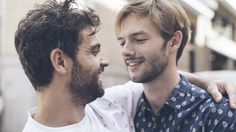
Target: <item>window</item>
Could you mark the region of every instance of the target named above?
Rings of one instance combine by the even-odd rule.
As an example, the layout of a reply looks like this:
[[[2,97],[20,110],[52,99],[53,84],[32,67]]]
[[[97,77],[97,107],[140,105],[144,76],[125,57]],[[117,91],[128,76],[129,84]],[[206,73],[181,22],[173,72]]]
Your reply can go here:
[[[211,70],[223,70],[227,69],[227,59],[228,61],[227,57],[224,56],[214,51],[213,52],[212,50],[210,59],[211,63]]]
[[[213,29],[219,33],[219,34],[223,35],[228,38],[231,39],[233,39],[233,30],[234,24],[229,21],[226,17],[220,16],[215,16],[213,19]]]

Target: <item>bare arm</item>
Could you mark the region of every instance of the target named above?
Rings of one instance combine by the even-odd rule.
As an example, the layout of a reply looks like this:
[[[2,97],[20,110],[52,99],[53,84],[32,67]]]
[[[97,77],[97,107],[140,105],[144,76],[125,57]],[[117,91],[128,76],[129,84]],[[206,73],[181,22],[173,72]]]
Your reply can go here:
[[[188,80],[193,84],[205,89],[212,95],[216,102],[217,102],[221,101],[222,97],[222,94],[227,94],[229,98],[230,102],[230,107],[236,109],[236,86],[234,86],[232,82],[221,80],[213,80],[208,78],[200,77],[194,74],[186,72],[180,71],[178,72],[180,73],[187,77]]]

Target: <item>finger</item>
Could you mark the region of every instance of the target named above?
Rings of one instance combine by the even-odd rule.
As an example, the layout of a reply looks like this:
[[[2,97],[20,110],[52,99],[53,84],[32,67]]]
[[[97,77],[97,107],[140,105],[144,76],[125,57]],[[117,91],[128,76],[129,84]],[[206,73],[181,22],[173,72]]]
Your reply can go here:
[[[222,99],[222,95],[218,89],[219,88],[215,85],[210,85],[207,89],[207,90],[209,93],[209,95],[210,93],[216,102],[220,102]]]
[[[231,83],[227,83],[226,88],[225,89],[228,95],[230,103],[230,107],[234,109],[236,109],[236,89]]]

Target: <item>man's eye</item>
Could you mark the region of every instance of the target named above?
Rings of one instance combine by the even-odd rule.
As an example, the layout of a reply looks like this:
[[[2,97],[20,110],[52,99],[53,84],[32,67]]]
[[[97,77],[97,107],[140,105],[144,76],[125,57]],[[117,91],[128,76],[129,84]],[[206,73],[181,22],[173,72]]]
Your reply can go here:
[[[92,52],[92,53],[95,57],[100,51],[100,49],[94,49]]]
[[[143,42],[147,40],[148,39],[135,39],[136,42]]]
[[[126,44],[123,42],[119,44],[121,45],[120,46],[122,47]]]

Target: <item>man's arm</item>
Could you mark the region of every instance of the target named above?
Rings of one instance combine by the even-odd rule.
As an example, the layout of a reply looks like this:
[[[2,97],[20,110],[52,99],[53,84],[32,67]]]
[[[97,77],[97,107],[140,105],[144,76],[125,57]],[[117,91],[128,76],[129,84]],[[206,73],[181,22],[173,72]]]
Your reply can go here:
[[[221,101],[222,97],[222,94],[227,94],[229,98],[230,102],[230,107],[236,109],[236,88],[232,83],[228,81],[218,80],[211,80],[207,78],[200,77],[191,73],[183,72],[184,71],[179,71],[179,73],[180,73],[187,77],[188,80],[193,84],[205,89],[212,95],[216,102],[217,102]]]

